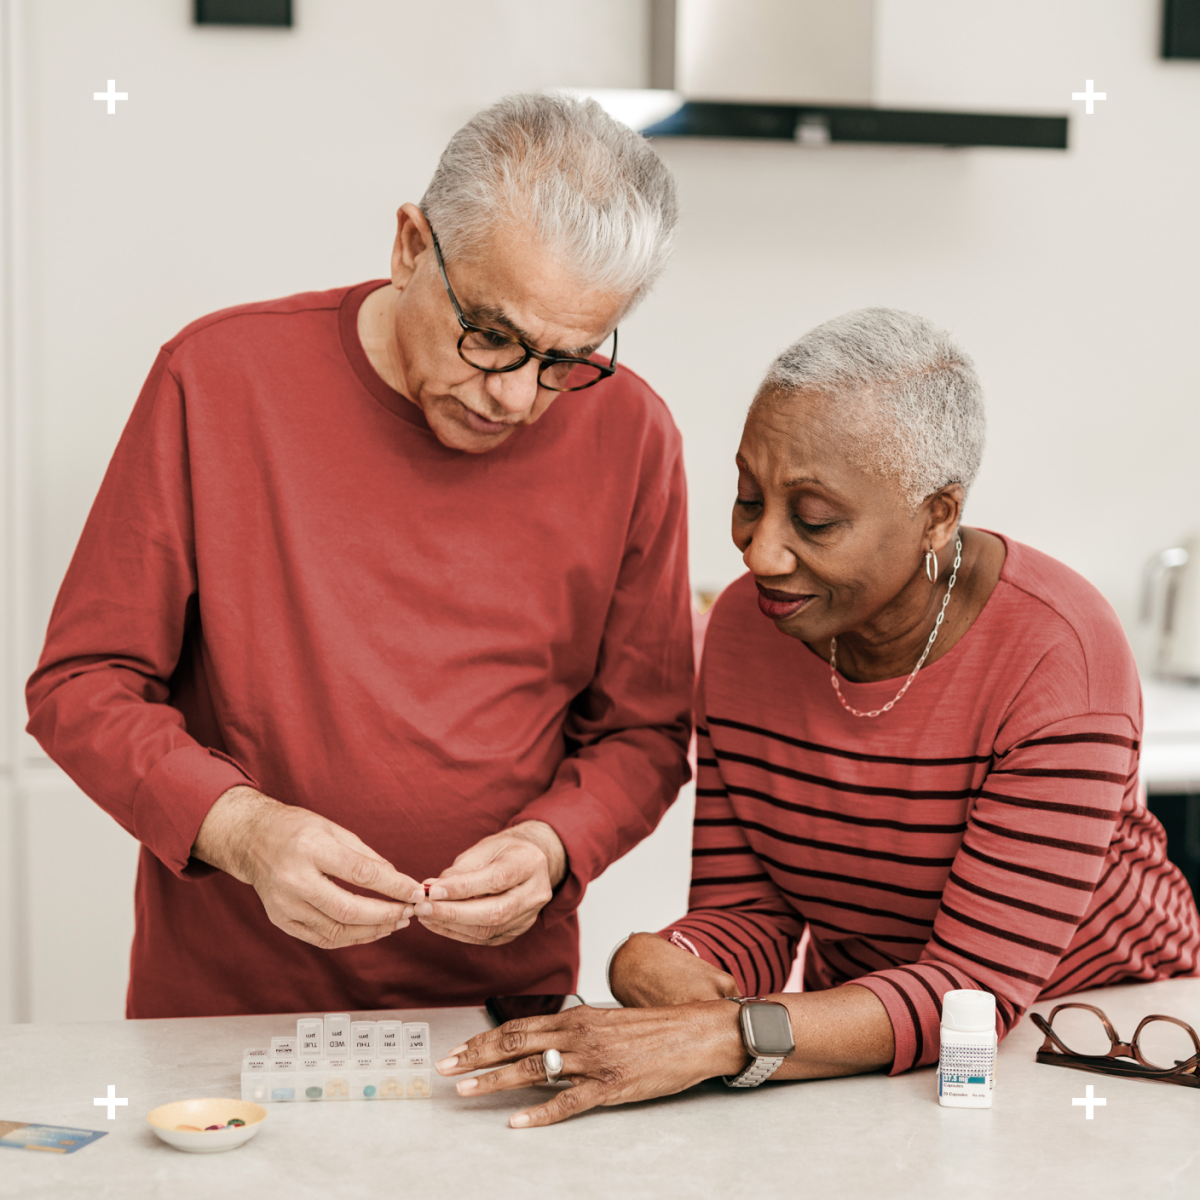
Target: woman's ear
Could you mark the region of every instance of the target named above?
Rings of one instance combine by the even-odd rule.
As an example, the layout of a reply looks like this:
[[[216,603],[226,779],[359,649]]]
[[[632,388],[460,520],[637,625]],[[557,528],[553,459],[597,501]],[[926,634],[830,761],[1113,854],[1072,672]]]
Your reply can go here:
[[[960,522],[965,496],[964,490],[960,484],[952,483],[929,496],[922,502],[926,510],[926,533],[927,543],[936,553],[951,541]]]

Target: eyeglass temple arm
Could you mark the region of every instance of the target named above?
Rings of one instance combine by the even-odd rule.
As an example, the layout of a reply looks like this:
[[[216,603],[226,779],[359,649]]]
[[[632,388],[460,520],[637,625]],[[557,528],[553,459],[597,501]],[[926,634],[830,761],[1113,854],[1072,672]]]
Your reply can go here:
[[[1039,1013],[1030,1013],[1030,1019],[1035,1025],[1046,1037],[1038,1053],[1048,1052],[1051,1042],[1061,1053],[1075,1057],[1072,1053],[1053,1031],[1049,1023]]]

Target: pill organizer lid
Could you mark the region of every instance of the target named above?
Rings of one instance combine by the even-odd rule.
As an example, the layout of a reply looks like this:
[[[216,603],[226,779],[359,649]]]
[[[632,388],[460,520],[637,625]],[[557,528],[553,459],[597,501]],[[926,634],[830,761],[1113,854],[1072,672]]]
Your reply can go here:
[[[991,1032],[995,1030],[996,1014],[996,999],[991,993],[975,990],[952,990],[945,993],[943,997],[942,1026],[959,1032]]]

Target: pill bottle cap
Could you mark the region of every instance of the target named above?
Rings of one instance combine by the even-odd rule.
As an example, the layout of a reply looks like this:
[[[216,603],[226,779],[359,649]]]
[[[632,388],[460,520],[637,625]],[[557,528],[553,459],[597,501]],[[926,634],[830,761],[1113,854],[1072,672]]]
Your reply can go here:
[[[991,1032],[995,1030],[996,1014],[996,1004],[994,996],[990,993],[976,990],[950,990],[943,995],[942,1027],[961,1032]]]

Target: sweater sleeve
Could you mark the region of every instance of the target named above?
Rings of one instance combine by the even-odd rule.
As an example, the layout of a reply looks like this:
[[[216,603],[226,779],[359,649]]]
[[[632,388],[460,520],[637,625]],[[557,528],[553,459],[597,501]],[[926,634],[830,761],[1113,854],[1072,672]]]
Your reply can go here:
[[[995,760],[970,811],[963,840],[953,862],[927,945],[915,963],[872,972],[851,981],[872,991],[886,1007],[895,1035],[893,1074],[936,1061],[940,1048],[941,997],[950,989],[982,989],[996,995],[998,1035],[1003,1037],[1046,986],[1070,946],[1104,872],[1116,865],[1109,847],[1121,809],[1137,805],[1137,730],[1128,715],[1093,713],[1057,720],[1023,736]]]
[[[668,418],[642,448],[643,468],[593,679],[569,711],[564,728],[568,751],[547,791],[520,811],[510,823],[534,819],[550,824],[562,841],[568,855],[568,875],[543,913],[549,924],[574,912],[588,883],[652,832],[689,777],[687,754],[691,731],[691,697],[694,675],[690,594],[687,564],[686,496],[681,439]]]
[[[698,726],[696,809],[693,830],[693,862],[688,914],[661,932],[661,936],[692,946],[700,957],[733,975],[743,995],[764,995],[783,991],[805,923],[780,894],[746,839],[730,805],[706,728]]]
[[[49,755],[93,799],[176,874],[183,877],[195,837],[211,805],[226,789],[254,781],[228,755],[202,745],[188,733],[182,712],[170,704],[170,681],[180,658],[189,613],[194,613],[197,587],[184,399],[165,350],[156,360],[113,457],[54,606],[41,659],[27,686],[28,729]],[[193,861],[188,874],[206,874],[212,869]]]

